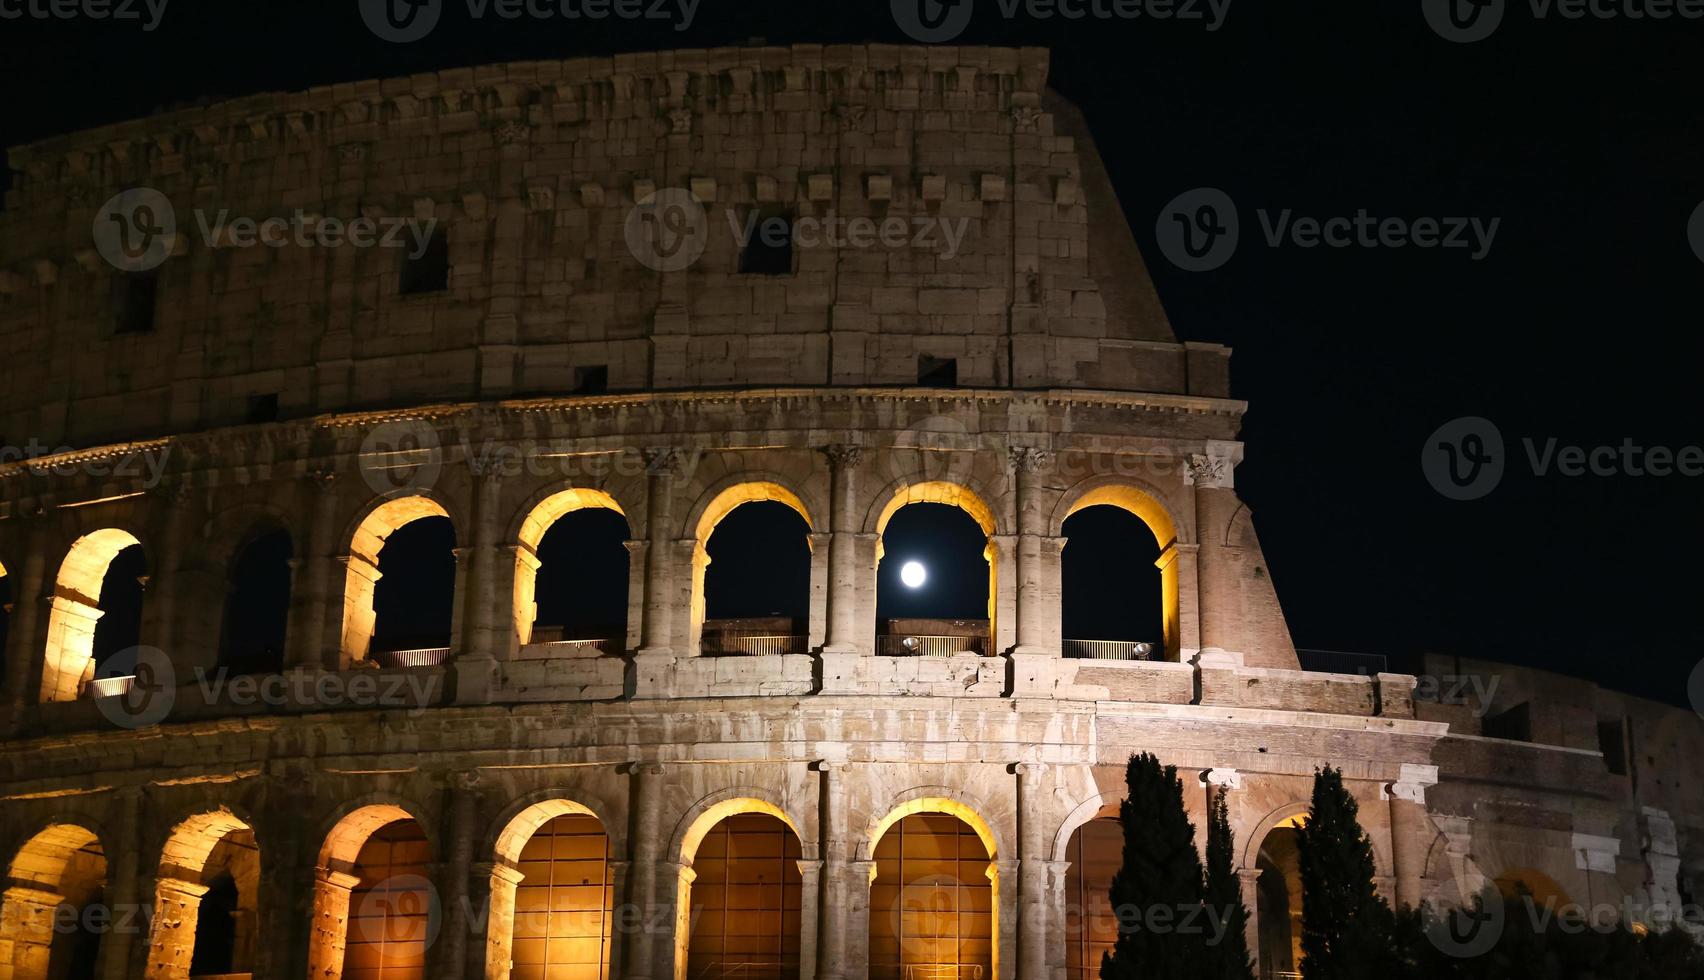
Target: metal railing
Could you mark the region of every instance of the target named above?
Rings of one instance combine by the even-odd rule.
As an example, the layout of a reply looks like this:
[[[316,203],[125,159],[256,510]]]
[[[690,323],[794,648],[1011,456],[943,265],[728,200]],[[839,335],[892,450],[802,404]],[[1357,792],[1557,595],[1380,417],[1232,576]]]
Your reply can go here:
[[[807,652],[808,637],[803,635],[715,635],[705,637],[702,643],[702,654],[709,656],[771,656],[803,654]]]
[[[923,656],[946,657],[968,652],[986,656],[988,641],[985,637],[907,634],[903,635],[880,635],[876,637],[878,654],[884,656]]]
[[[1062,655],[1067,658],[1102,660],[1152,660],[1159,647],[1155,644],[1135,641],[1113,640],[1088,640],[1066,639],[1062,641]]]
[[[93,697],[121,696],[128,694],[134,685],[137,679],[135,675],[126,675],[93,679],[88,682],[88,696]]]
[[[390,651],[374,651],[369,654],[369,658],[382,668],[430,667],[440,666],[448,660],[450,649],[445,647]]]
[[[1300,665],[1304,671],[1346,674],[1359,674],[1369,676],[1387,671],[1387,656],[1376,654],[1310,649],[1296,649]]]
[[[619,642],[611,639],[570,639],[560,640],[534,641],[523,648],[527,659],[546,659],[559,656],[581,656],[602,655],[621,650]]]

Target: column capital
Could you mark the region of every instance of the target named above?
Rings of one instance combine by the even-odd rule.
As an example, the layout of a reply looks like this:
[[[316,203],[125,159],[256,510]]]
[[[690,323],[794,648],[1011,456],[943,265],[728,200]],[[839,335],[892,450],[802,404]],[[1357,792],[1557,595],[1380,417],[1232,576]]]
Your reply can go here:
[[[1209,440],[1201,453],[1191,454],[1186,457],[1185,484],[1207,489],[1234,489],[1234,469],[1243,459],[1243,447],[1241,443],[1232,441]]]
[[[1046,772],[1049,767],[1045,763],[1030,761],[1012,763],[1010,768],[1013,773],[1024,778],[1036,778]]]
[[[631,774],[637,775],[652,776],[660,775],[664,770],[663,764],[655,761],[633,761],[626,764],[626,770]]]
[[[854,444],[841,443],[828,445],[820,449],[837,471],[856,467],[860,464],[863,454],[863,446]]]
[[[679,447],[645,447],[641,452],[648,476],[666,478],[678,477],[682,472],[684,461],[684,453]]]
[[[1264,872],[1256,866],[1249,868],[1240,868],[1236,870],[1236,874],[1240,881],[1246,886],[1251,886],[1257,884],[1259,879]]]
[[[1213,768],[1202,772],[1200,778],[1202,783],[1210,787],[1219,787],[1221,791],[1233,791],[1242,789],[1242,774],[1239,770],[1232,768]]]
[[[1426,789],[1439,783],[1438,766],[1410,764],[1401,764],[1398,780],[1380,786],[1380,798],[1386,800],[1394,799],[1424,805]]]
[[[1033,474],[1049,468],[1055,457],[1054,451],[1042,448],[1011,446],[1008,451],[1008,458],[1012,469],[1019,473]]]
[[[820,772],[836,772],[843,773],[850,768],[850,763],[845,760],[820,759],[810,764],[812,768]]]

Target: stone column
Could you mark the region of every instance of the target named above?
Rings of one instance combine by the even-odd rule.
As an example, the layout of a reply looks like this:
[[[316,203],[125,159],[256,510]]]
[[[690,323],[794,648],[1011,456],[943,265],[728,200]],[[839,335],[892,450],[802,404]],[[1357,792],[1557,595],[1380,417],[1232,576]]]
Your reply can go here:
[[[1243,903],[1248,913],[1245,923],[1245,940],[1250,957],[1257,968],[1261,960],[1260,950],[1259,894],[1258,883],[1262,873],[1258,867],[1237,869]]]
[[[644,451],[647,474],[647,526],[648,546],[645,550],[645,592],[639,657],[672,658],[676,652],[672,648],[672,596],[671,539],[674,481],[680,470],[681,452],[672,448],[651,448]]]
[[[318,866],[315,870],[309,953],[309,977],[341,977],[346,944],[351,892],[360,882],[359,876]]]
[[[631,920],[622,911],[631,905],[630,876],[632,863],[627,860],[607,860],[606,865],[606,875],[611,888],[612,940],[609,947],[608,977],[615,978],[627,976],[625,956],[626,952],[625,934],[623,923]]]
[[[340,601],[344,565],[335,559],[336,544],[337,486],[335,476],[327,470],[308,474],[312,497],[311,515],[301,556],[304,570],[292,601],[293,611],[287,669],[321,669],[336,661],[336,648],[327,645],[336,643],[341,631],[341,602],[334,603],[333,581]],[[338,619],[337,626],[327,626],[326,618],[334,610]]]
[[[809,609],[806,627],[806,650],[820,650],[826,642],[828,627],[827,621],[831,575],[830,570],[830,558],[833,536],[829,533],[811,533],[808,538],[811,551]]]
[[[1194,487],[1198,541],[1201,545],[1197,575],[1201,643],[1203,651],[1220,650],[1232,653],[1242,653],[1244,635],[1241,630],[1243,590],[1237,580],[1237,573],[1220,543],[1224,531],[1239,505],[1234,489],[1234,470],[1242,455],[1242,446],[1236,443],[1209,442],[1207,453],[1189,456],[1185,481]]]
[[[822,773],[820,814],[823,842],[823,896],[820,908],[819,959],[816,974],[821,980],[846,980],[847,932],[852,886],[848,879],[849,842],[847,836],[848,804],[845,792],[846,763],[823,761],[816,766]]]
[[[1438,782],[1438,766],[1402,764],[1398,781],[1389,785],[1385,795],[1390,805],[1391,849],[1396,903],[1401,906],[1418,906],[1423,898],[1422,884],[1427,853],[1434,837],[1425,808],[1425,790]]]
[[[821,875],[824,864],[822,860],[802,860],[796,861],[801,877],[800,950],[800,980],[815,980],[817,973],[818,951],[818,926],[821,910],[819,904],[821,889]]]
[[[143,790],[133,787],[122,790],[115,801],[112,840],[102,842],[113,849],[109,853],[107,901],[112,909],[139,913],[142,903],[142,883],[140,830]],[[104,980],[127,980],[135,974],[133,942],[137,929],[114,929],[103,938],[98,957],[96,975]],[[140,922],[142,917],[138,914],[133,920]]]
[[[49,978],[53,942],[58,908],[66,897],[51,891],[19,885],[5,889],[1,906],[6,916],[0,923],[0,969],[0,975],[9,978]]]
[[[862,456],[862,446],[835,443],[822,450],[831,464],[830,527],[831,531],[828,590],[828,628],[824,653],[856,654],[861,652],[857,640],[859,630],[857,597],[860,572],[857,557],[856,536],[858,531],[857,498],[857,472]]]
[[[630,878],[629,902],[637,906],[640,914],[637,927],[623,935],[624,980],[669,980],[656,970],[655,955],[657,943],[648,926],[658,907],[658,877],[662,843],[659,839],[661,818],[663,767],[657,763],[640,762],[633,765],[629,811],[633,822],[633,833],[628,842],[632,863]]]
[[[623,542],[629,554],[629,583],[627,631],[625,636],[617,638],[623,647],[620,651],[606,651],[613,654],[640,650],[644,643],[644,623],[646,603],[646,585],[649,566],[648,555],[650,547],[649,540],[631,539]]]
[[[1049,861],[1044,814],[1048,809],[1041,786],[1047,766],[1037,763],[1019,763],[1013,767],[1017,777],[1019,838],[1018,927],[1018,978],[1046,978],[1048,917],[1047,868]]]
[[[475,494],[475,517],[471,547],[465,618],[466,627],[461,656],[467,659],[486,660],[508,659],[510,643],[504,642],[504,634],[510,631],[499,588],[502,535],[500,500],[502,476],[497,462],[488,462],[480,466],[470,465],[474,472]]]
[[[1059,654],[1057,649],[1048,649],[1049,619],[1058,619],[1060,598],[1056,589],[1050,597],[1044,570],[1041,539],[1047,535],[1046,517],[1043,513],[1040,489],[1041,474],[1052,467],[1053,453],[1043,449],[1010,447],[1010,461],[1016,477],[1018,533],[1016,552],[1016,654]]]
[[[209,889],[206,885],[177,878],[163,877],[157,881],[144,980],[188,980],[192,960],[201,900]]]
[[[479,924],[468,918],[469,883],[472,872],[474,838],[478,831],[476,820],[478,797],[476,772],[469,772],[462,777],[460,784],[450,790],[448,845],[438,876],[443,926],[440,935],[441,948],[437,952],[438,968],[434,975],[449,980],[460,980],[467,965],[469,947],[484,948],[484,935],[473,935]]]
[[[12,583],[13,614],[7,638],[5,692],[15,722],[22,710],[34,701],[40,687],[37,665],[44,655],[40,624],[49,601],[43,594],[50,589],[46,580],[46,535],[40,522],[31,521],[22,535],[24,550],[21,564]]]
[[[841,896],[844,902],[841,929],[846,955],[840,967],[846,980],[868,980],[870,969],[869,937],[871,909],[871,889],[877,865],[875,860],[847,860],[843,874]],[[829,914],[833,919],[835,910],[830,909]]]

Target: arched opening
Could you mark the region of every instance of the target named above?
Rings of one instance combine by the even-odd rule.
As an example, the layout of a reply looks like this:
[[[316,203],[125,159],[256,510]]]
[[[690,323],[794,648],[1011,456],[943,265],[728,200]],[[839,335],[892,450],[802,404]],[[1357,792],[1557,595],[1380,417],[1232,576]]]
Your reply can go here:
[[[1103,504],[1079,509],[1064,522],[1063,529],[1068,541],[1062,554],[1063,655],[1070,657],[1119,660],[1158,659],[1165,649],[1165,638],[1159,544],[1145,522],[1123,508]]]
[[[1122,864],[1123,834],[1116,805],[1104,808],[1096,817],[1076,829],[1068,842],[1066,855],[1069,862],[1066,879],[1066,980],[1097,980],[1103,955],[1111,952],[1118,937],[1118,924],[1110,899],[1110,883]]]
[[[102,935],[110,925],[103,915],[88,914],[88,910],[102,908],[107,880],[107,860],[95,833],[77,825],[59,824],[41,831],[22,846],[10,864],[0,917],[7,943],[0,943],[0,951],[9,951],[0,962],[0,980],[64,980],[95,975]]]
[[[451,638],[456,581],[455,530],[442,506],[424,495],[395,498],[374,509],[359,525],[351,542],[347,562],[341,660],[346,664],[370,658],[384,666],[419,666],[440,663],[446,659]]]
[[[1305,816],[1299,815],[1285,821],[1270,831],[1262,842],[1257,855],[1257,867],[1260,873],[1257,883],[1259,938],[1259,967],[1261,976],[1296,975],[1301,963],[1302,909],[1302,888],[1297,830],[1305,821]]]
[[[703,653],[711,655],[801,654],[807,651],[811,569],[810,518],[798,496],[774,483],[745,483],[723,490],[710,504],[698,523],[694,556],[693,627]]]
[[[218,665],[236,674],[274,673],[282,670],[292,583],[292,541],[288,530],[276,529],[253,537],[239,550],[229,569],[227,595],[222,622]]]
[[[801,846],[793,827],[772,812],[747,812],[723,815],[697,838],[696,848],[683,859],[690,869],[684,876],[691,927],[687,948],[687,978],[736,977],[753,980],[787,980],[800,974],[802,903]]]
[[[966,650],[988,655],[994,652],[994,611],[997,592],[993,514],[982,501],[963,487],[946,483],[928,483],[909,486],[889,502],[877,524],[877,652],[884,655],[952,655]]]
[[[328,836],[321,850],[314,895],[314,931],[310,947],[310,975],[315,976],[358,978],[365,980],[420,980],[426,976],[426,959],[438,922],[428,875],[430,856],[428,842],[420,823],[398,806],[382,804],[363,807],[344,817]]]
[[[109,528],[95,531],[78,539],[67,553],[55,580],[39,697],[43,701],[73,700],[91,686],[100,667],[118,653],[138,646],[147,567],[146,558],[138,540],[127,531]],[[117,677],[92,685],[91,694],[121,694],[127,687],[127,679]]]
[[[585,807],[567,800],[551,800],[531,806],[511,821],[498,838],[492,875],[486,977],[498,978],[511,976],[533,980],[609,980],[615,878],[610,869],[610,841],[600,821]],[[506,921],[513,924],[507,935],[498,925]]]
[[[871,885],[869,956],[870,980],[993,980],[998,933],[994,909],[998,888],[992,843],[987,831],[959,815],[964,809],[947,801],[920,801],[892,813],[878,832],[872,853],[877,868]]]
[[[514,623],[519,645],[540,644],[563,645],[619,655],[626,646],[630,599],[631,563],[627,543],[632,533],[620,506],[604,491],[573,489],[556,493],[539,504],[524,521],[516,551]]]
[[[251,827],[226,809],[192,816],[175,827],[162,852],[156,880],[153,927],[149,942],[147,975],[154,980],[186,980],[191,977],[251,975],[255,967],[260,881],[260,853]]]

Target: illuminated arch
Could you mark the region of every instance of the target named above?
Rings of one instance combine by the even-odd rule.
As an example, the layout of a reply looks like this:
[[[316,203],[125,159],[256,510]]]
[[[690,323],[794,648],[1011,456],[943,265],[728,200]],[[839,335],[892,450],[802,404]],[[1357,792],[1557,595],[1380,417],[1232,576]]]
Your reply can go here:
[[[886,836],[907,817],[925,814],[949,816],[971,829],[980,841],[987,860],[985,875],[988,881],[989,976],[1001,976],[1000,951],[1002,928],[999,915],[1001,887],[998,865],[1000,849],[993,827],[973,807],[944,795],[933,795],[934,789],[917,791],[871,823],[867,838],[859,844],[859,857],[871,860],[871,885],[873,890],[880,880],[880,865],[884,859],[879,848]],[[905,920],[898,908],[892,909],[878,922],[878,903],[873,892],[870,904],[870,922],[872,947],[882,921]],[[894,941],[902,951],[906,948],[903,938],[896,934]],[[904,967],[904,953],[900,952],[896,966]],[[955,928],[962,928],[962,915],[952,915],[960,924]]]
[[[995,514],[983,498],[970,488],[961,484],[943,481],[928,481],[915,483],[904,483],[890,487],[881,508],[873,511],[874,516],[868,527],[877,535],[875,560],[877,566],[870,574],[877,574],[885,549],[882,537],[890,520],[902,507],[918,503],[937,503],[959,508],[974,520],[988,538],[984,553],[989,568],[987,611],[990,651],[998,644],[996,618],[999,596],[997,553],[994,539],[998,525]]]
[[[310,976],[341,977],[347,943],[352,892],[361,884],[358,862],[363,848],[376,832],[395,823],[412,822],[430,842],[426,829],[428,824],[398,802],[373,801],[354,805],[335,822],[324,838],[316,863],[309,956]]]
[[[211,870],[228,873],[236,890],[235,914],[246,921],[232,923],[232,972],[252,973],[259,898],[259,851],[229,849],[220,868],[209,867],[220,844],[252,844],[253,827],[226,807],[215,811],[194,814],[177,825],[163,846],[156,879],[155,907],[161,914],[153,915],[145,976],[151,980],[187,980],[195,954],[204,897],[209,890]]]
[[[44,702],[76,699],[94,672],[93,649],[96,623],[103,614],[99,606],[103,582],[109,568],[120,552],[141,544],[137,536],[127,530],[110,527],[91,532],[74,541],[62,562],[56,578],[52,597],[39,698]]]
[[[670,852],[679,855],[679,875],[676,894],[675,959],[675,979],[686,980],[692,956],[692,939],[698,919],[692,915],[693,885],[699,876],[698,859],[700,849],[709,835],[729,821],[739,817],[758,816],[772,818],[785,827],[802,858],[803,850],[802,836],[796,823],[781,806],[753,796],[731,795],[745,790],[731,790],[700,801],[678,827]],[[786,880],[801,873],[796,863],[790,871],[781,867],[781,908],[769,911],[781,913],[781,923],[784,928],[786,902],[784,897],[788,886],[799,890],[800,882]],[[777,963],[784,963],[787,946],[786,937],[778,934]],[[720,869],[724,874],[729,873],[729,863],[723,854]],[[785,849],[779,861],[785,861]],[[800,940],[794,936],[795,947]]]
[[[735,477],[731,483],[719,489],[712,488],[694,509],[698,516],[693,533],[691,610],[687,649],[693,651],[701,649],[704,622],[707,614],[705,587],[706,574],[710,561],[708,543],[718,524],[737,508],[748,503],[769,501],[783,504],[798,513],[807,526],[807,534],[815,530],[816,525],[801,498],[791,490],[778,483],[765,480],[749,481]]]
[[[367,659],[376,624],[374,602],[375,588],[379,578],[379,555],[387,538],[402,528],[418,520],[434,517],[450,518],[450,514],[442,503],[428,495],[418,494],[387,499],[372,507],[356,525],[349,537],[344,594],[343,626],[341,633],[341,662],[347,664]]]
[[[78,906],[99,899],[99,882],[106,876],[106,856],[97,833],[78,823],[53,823],[22,844],[8,865],[8,878],[0,908],[0,923],[10,947],[8,956],[0,961],[0,980],[48,980],[56,960],[67,955],[64,939],[55,928],[56,909],[67,900]],[[60,950],[54,950],[55,938],[62,938]]]
[[[1062,823],[1055,837],[1052,852],[1052,861],[1065,861],[1071,839],[1078,829],[1098,817],[1109,812],[1116,814],[1122,797],[1103,793],[1097,793],[1084,800],[1070,812]]]
[[[513,964],[547,972],[558,967],[571,971],[595,967],[600,975],[608,975],[613,911],[613,879],[610,867],[611,842],[606,823],[592,807],[571,799],[550,796],[523,807],[503,824],[494,841],[486,937],[486,979],[503,980],[509,976]],[[563,878],[577,872],[584,874],[595,869],[599,877],[598,888],[564,886]],[[566,951],[570,956],[584,956],[586,944],[595,939],[598,963],[566,963],[556,959]],[[527,850],[541,832],[552,835],[541,841],[547,857],[528,859]],[[583,846],[601,837],[601,852],[594,856]],[[581,845],[559,854],[558,842]]]
[[[1074,514],[1093,506],[1112,506],[1132,514],[1146,525],[1159,545],[1161,554],[1155,563],[1161,574],[1161,614],[1167,659],[1175,662],[1181,658],[1182,642],[1180,591],[1185,584],[1178,563],[1181,523],[1159,492],[1128,477],[1104,476],[1089,478],[1075,485],[1061,497],[1050,522],[1050,534],[1062,537],[1065,522]]]
[[[1278,828],[1298,828],[1305,824],[1310,804],[1304,801],[1294,801],[1279,806],[1268,813],[1245,838],[1241,867],[1251,869],[1257,866],[1259,851],[1267,835]]]
[[[519,644],[524,646],[532,641],[534,623],[537,615],[537,574],[541,564],[537,551],[544,537],[559,520],[576,511],[595,508],[609,509],[626,518],[627,514],[613,496],[604,490],[589,488],[569,488],[554,492],[538,501],[526,512],[513,536],[516,541],[512,616],[513,628]]]

